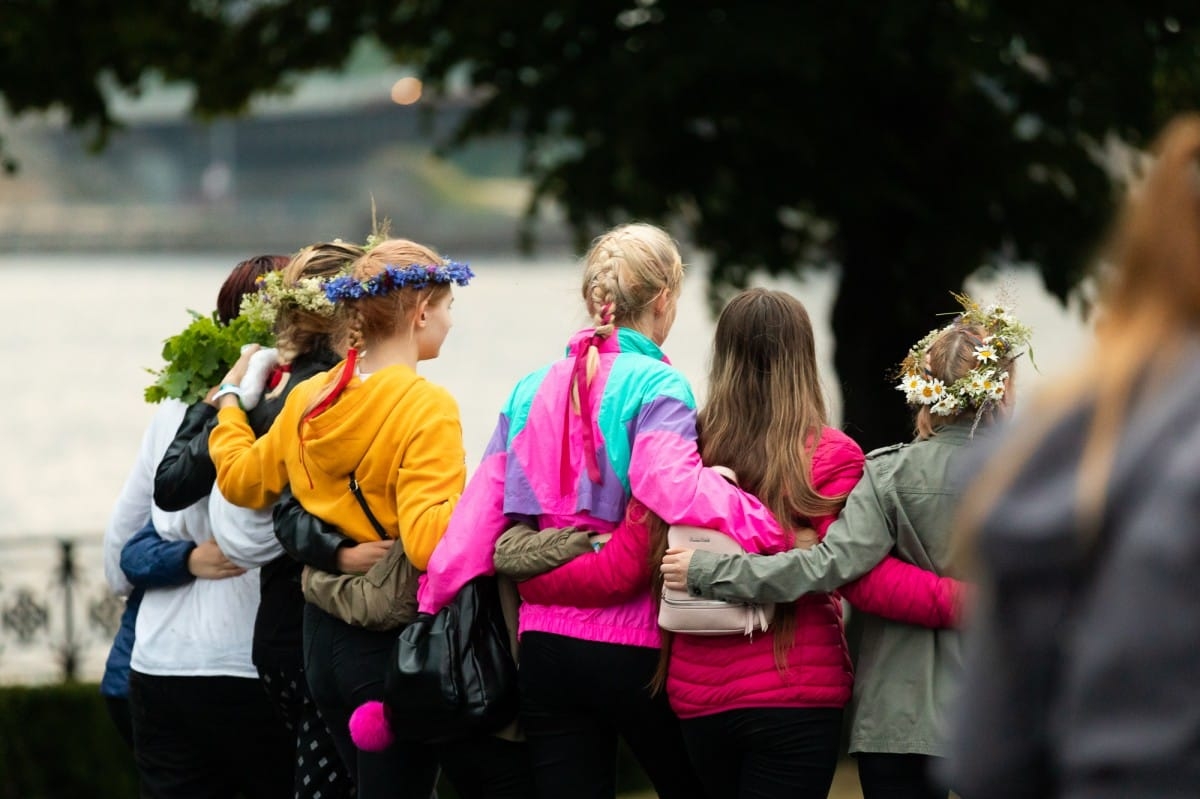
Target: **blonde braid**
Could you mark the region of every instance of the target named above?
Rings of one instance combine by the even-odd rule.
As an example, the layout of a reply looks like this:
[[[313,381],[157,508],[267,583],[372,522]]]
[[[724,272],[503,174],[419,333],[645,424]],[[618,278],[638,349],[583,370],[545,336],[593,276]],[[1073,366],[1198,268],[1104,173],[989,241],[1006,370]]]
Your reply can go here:
[[[598,267],[585,290],[588,306],[591,310],[595,329],[594,336],[586,351],[586,379],[589,387],[599,367],[600,359],[596,339],[610,337],[616,329],[615,322],[619,281],[620,251],[607,250],[607,260]],[[580,407],[577,384],[573,383],[571,390],[572,407],[578,412]]]
[[[364,334],[365,322],[362,310],[353,303],[347,310],[346,343],[348,348],[358,350],[361,354],[365,339]]]

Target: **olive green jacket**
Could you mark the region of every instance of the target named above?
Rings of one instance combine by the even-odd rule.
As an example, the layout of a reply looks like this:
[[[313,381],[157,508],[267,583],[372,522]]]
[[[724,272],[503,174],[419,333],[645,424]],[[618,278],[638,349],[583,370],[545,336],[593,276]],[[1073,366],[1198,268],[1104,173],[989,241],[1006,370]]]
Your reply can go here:
[[[748,555],[721,556],[695,551],[688,569],[688,587],[692,594],[741,601],[791,601],[808,592],[830,591],[865,574],[888,554],[944,576],[955,576],[950,560],[950,535],[968,444],[972,442],[970,420],[941,427],[934,437],[869,452],[862,478],[848,497],[845,508],[818,545],[772,556]],[[850,751],[942,755],[945,717],[962,663],[960,632],[949,629],[927,629],[865,615],[850,711]],[[973,438],[980,439],[986,432],[981,426]]]

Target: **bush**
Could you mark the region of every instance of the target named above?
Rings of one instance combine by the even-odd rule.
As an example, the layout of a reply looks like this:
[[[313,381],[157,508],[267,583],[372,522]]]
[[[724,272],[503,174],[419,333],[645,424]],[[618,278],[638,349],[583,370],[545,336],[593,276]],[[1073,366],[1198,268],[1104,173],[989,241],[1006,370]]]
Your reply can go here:
[[[96,684],[69,683],[42,687],[0,687],[0,799],[129,799],[138,795],[136,771],[131,753],[110,718]]]

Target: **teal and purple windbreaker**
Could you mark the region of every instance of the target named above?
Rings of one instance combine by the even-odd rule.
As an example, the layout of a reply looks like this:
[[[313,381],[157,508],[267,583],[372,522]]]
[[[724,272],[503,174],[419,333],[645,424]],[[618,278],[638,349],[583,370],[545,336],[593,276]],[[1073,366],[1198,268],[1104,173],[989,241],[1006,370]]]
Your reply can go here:
[[[785,549],[785,539],[769,511],[754,497],[737,489],[701,462],[697,444],[695,401],[689,384],[651,340],[635,330],[619,327],[614,335],[597,340],[601,363],[590,385],[579,392],[584,413],[574,412],[569,401],[572,376],[581,371],[594,330],[582,330],[570,340],[566,357],[523,378],[512,391],[480,465],[467,486],[428,565],[419,595],[421,611],[436,612],[472,577],[493,573],[494,542],[514,520],[530,521],[540,528],[573,526],[600,532],[614,531],[622,520],[631,495],[667,521],[718,529],[734,537],[749,550],[768,554]],[[649,584],[644,593],[622,604],[591,609],[523,603],[520,629],[561,634],[588,640],[643,646],[659,646],[659,636]]]

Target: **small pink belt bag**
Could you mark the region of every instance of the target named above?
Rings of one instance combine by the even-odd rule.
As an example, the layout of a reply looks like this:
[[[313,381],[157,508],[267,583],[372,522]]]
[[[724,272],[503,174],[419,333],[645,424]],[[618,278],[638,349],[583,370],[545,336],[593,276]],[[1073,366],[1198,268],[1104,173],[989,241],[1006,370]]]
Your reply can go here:
[[[768,629],[774,614],[774,603],[746,603],[692,596],[688,592],[670,589],[664,586],[659,607],[658,624],[662,629],[673,632],[704,636],[741,634],[749,636]],[[668,547],[708,551],[720,554],[741,554],[746,551],[731,537],[714,530],[686,525],[671,525],[668,530]],[[733,484],[737,483],[735,472],[725,467],[712,467]]]

